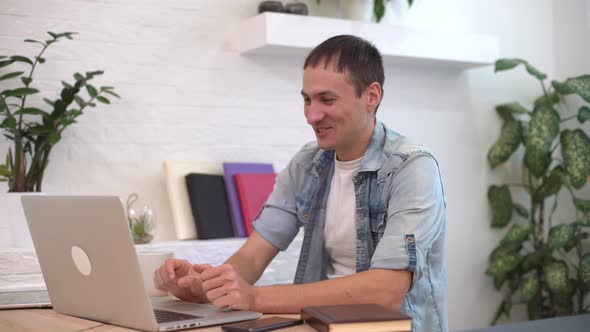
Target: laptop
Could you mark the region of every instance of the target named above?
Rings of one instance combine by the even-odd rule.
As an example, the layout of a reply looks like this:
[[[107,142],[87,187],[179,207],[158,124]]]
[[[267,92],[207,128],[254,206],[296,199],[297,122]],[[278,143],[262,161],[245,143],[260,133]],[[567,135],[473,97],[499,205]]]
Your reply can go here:
[[[217,308],[209,304],[188,303],[166,296],[150,298],[146,293],[138,261],[122,203],[117,196],[44,196],[23,196],[21,199],[29,228],[53,308],[56,312],[115,325],[150,331],[167,331],[205,326],[259,318],[262,313]]]

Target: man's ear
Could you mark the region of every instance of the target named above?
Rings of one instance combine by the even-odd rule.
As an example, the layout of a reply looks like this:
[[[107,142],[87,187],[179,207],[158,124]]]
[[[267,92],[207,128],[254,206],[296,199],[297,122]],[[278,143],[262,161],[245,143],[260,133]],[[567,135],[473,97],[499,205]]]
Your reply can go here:
[[[372,82],[367,88],[367,102],[370,110],[375,111],[375,110],[381,101],[382,95],[382,90],[381,85],[377,82]]]

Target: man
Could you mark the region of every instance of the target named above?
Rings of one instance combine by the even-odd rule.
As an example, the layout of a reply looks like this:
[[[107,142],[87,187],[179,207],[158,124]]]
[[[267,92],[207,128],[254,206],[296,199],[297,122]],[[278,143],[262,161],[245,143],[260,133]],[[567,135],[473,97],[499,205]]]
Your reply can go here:
[[[184,260],[170,260],[153,274],[156,287],[187,301],[210,302],[217,306],[271,313],[299,312],[302,306],[353,303],[376,303],[412,316],[415,331],[447,331],[445,299],[446,275],[444,260],[445,208],[444,195],[437,162],[426,148],[412,143],[376,120],[375,115],[383,94],[384,75],[381,55],[369,42],[353,36],[344,35],[331,38],[317,46],[308,56],[304,65],[303,86],[304,114],[315,133],[317,141],[304,146],[278,176],[275,187],[254,225],[255,230],[242,247],[222,266],[194,265]],[[286,249],[302,226],[305,232],[294,284],[257,287],[253,286],[279,250]]]

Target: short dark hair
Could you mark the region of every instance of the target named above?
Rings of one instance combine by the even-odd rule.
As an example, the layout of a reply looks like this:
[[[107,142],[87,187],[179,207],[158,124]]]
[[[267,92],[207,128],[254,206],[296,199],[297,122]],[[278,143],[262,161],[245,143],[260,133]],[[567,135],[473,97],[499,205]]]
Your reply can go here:
[[[368,86],[374,82],[379,83],[383,89],[384,79],[384,73],[382,57],[377,48],[368,41],[359,37],[351,35],[339,35],[330,38],[321,43],[312,50],[307,57],[303,66],[304,70],[309,66],[314,67],[322,64],[326,67],[333,62],[338,72],[348,71],[358,97],[360,97],[362,93]]]

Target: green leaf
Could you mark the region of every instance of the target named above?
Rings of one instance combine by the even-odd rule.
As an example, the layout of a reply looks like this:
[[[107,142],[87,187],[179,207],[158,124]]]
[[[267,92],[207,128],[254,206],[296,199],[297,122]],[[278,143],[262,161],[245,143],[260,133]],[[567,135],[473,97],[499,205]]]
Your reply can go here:
[[[98,93],[97,91],[92,85],[88,84],[87,83],[86,87],[88,94],[92,97],[96,97]]]
[[[553,81],[551,83],[555,90],[559,93],[563,95],[576,94],[583,98],[586,102],[590,102],[590,75],[583,75],[574,78],[570,78],[563,82]]]
[[[561,166],[556,166],[551,172],[549,176],[543,182],[541,186],[537,189],[533,195],[533,199],[537,202],[541,202],[550,196],[556,194],[560,190],[562,185],[563,169]]]
[[[35,58],[39,61],[38,62],[42,64],[46,62],[46,59],[41,57],[37,57]]]
[[[513,207],[515,212],[521,216],[525,218],[527,218],[529,217],[529,213],[527,209],[523,206],[517,203],[513,203]]]
[[[25,72],[13,72],[0,76],[0,81],[11,79],[19,76]]]
[[[11,60],[6,60],[0,61],[0,68],[5,67],[15,62],[13,61],[15,60],[9,59]]]
[[[588,238],[590,235],[589,233],[583,232],[578,231],[574,238],[567,242],[563,249],[567,252],[571,251],[574,248],[584,240]],[[580,226],[580,222],[575,222],[574,224],[578,226]]]
[[[562,261],[557,261],[545,267],[544,272],[543,270],[546,283],[548,287],[552,293],[558,294],[567,290],[568,280],[568,270],[566,264]]]
[[[577,198],[575,198],[574,201],[574,203],[577,209],[585,214],[590,213],[590,200],[585,200]]]
[[[523,131],[521,121],[509,120],[504,125],[500,136],[488,152],[487,158],[492,169],[509,159],[509,158],[519,146],[522,139],[522,135]]]
[[[375,0],[374,3],[374,11],[376,22],[380,22],[385,12],[385,5],[384,0]]]
[[[586,106],[582,106],[579,110],[578,113],[577,118],[580,123],[584,123],[586,121],[590,119],[590,108]]]
[[[45,46],[45,42],[44,44],[43,42],[31,39],[25,39],[24,42],[33,43],[37,43],[42,45]]]
[[[585,253],[581,258],[579,263],[578,274],[578,279],[584,290],[590,290],[590,253]]]
[[[61,83],[63,87],[69,89],[73,89],[74,87],[70,84],[64,81],[61,82]]]
[[[538,278],[536,274],[532,274],[532,275],[525,279],[522,286],[521,292],[523,301],[527,302],[533,299],[537,293],[539,289],[539,282]]]
[[[544,260],[546,256],[549,252],[545,247],[541,249],[533,252],[526,255],[522,261],[521,270],[522,273],[526,273],[543,265],[544,264]]]
[[[503,104],[496,106],[496,110],[499,115],[506,121],[513,119],[511,115],[515,113],[518,114],[525,114],[529,113],[529,110],[528,110],[519,103],[517,102],[513,102],[511,103]]]
[[[110,101],[105,97],[101,96],[97,96],[96,99],[100,102],[106,104],[110,104]]]
[[[24,56],[17,55],[9,57],[16,62],[23,62],[32,65],[33,63],[30,59]]]
[[[16,130],[17,123],[16,119],[12,116],[7,116],[0,124],[0,128],[4,128],[9,129]]]
[[[9,97],[20,97],[34,94],[39,92],[39,90],[32,88],[16,88],[18,89],[10,90],[6,90],[2,92],[3,95]]]
[[[545,107],[553,108],[554,105],[559,102],[560,98],[560,94],[554,92],[547,95],[543,95],[535,100],[534,103],[534,108]]]
[[[561,248],[565,246],[570,240],[574,239],[576,234],[577,228],[576,224],[562,224],[560,225],[554,226],[549,230],[548,244],[550,248],[555,249]]]
[[[511,254],[519,253],[520,249],[521,251],[522,246],[521,244],[513,243],[508,243],[510,244],[500,245],[492,251],[492,252],[489,257],[489,261],[491,262],[500,258],[501,257]]]
[[[23,84],[27,86],[31,84],[32,80],[32,78],[28,77],[21,77],[21,82],[22,80]]]
[[[86,106],[86,102],[80,97],[77,95],[75,95],[74,98],[75,102],[77,103],[80,108],[82,108]]]
[[[551,144],[559,132],[560,124],[560,118],[558,113],[553,109],[545,107],[534,109],[528,128],[528,139],[525,154],[525,164],[530,171],[535,177],[539,178],[543,176],[551,161]]]
[[[3,176],[7,177],[11,175],[11,174],[6,165],[4,165],[0,164],[0,176]]]
[[[586,134],[580,129],[572,130],[566,130],[562,131],[560,139],[561,141],[562,154],[564,161],[565,170],[568,175],[572,186],[577,189],[582,188],[586,182],[587,176],[590,175],[590,140]]]
[[[49,105],[53,107],[54,105],[54,101],[52,101],[46,98],[43,98],[43,101]]]
[[[495,72],[508,70],[514,68],[520,64],[524,65],[528,73],[540,80],[544,80],[547,76],[547,75],[541,72],[532,66],[526,61],[518,58],[512,59],[500,59],[496,61],[495,66]]]
[[[503,239],[501,240],[500,244],[510,244],[508,243],[516,244],[520,244],[526,240],[529,236],[530,230],[530,225],[522,225],[514,224],[510,229]]]
[[[121,97],[116,93],[110,90],[103,90],[101,88],[101,91],[103,91],[103,92],[113,96],[120,99]]]
[[[488,188],[488,199],[492,212],[492,227],[500,228],[506,226],[510,221],[512,217],[512,209],[513,205],[511,195],[509,188],[505,185],[500,187],[493,185]]]
[[[74,76],[75,80],[78,81],[84,81],[85,79],[86,78],[79,73],[75,73]]]
[[[487,274],[491,276],[500,277],[505,276],[509,273],[515,270],[518,266],[522,259],[521,255],[515,254],[511,254],[509,255],[500,257],[492,262],[486,271],[486,275]]]
[[[53,131],[49,136],[49,141],[52,146],[56,144],[61,138],[61,136],[59,132],[57,131]]]
[[[24,114],[35,115],[49,116],[49,114],[42,110],[37,108],[31,107],[27,108],[25,108],[21,109],[14,113],[16,115]]]
[[[590,227],[590,216],[585,216],[581,219],[577,221],[577,224],[583,227]]]

